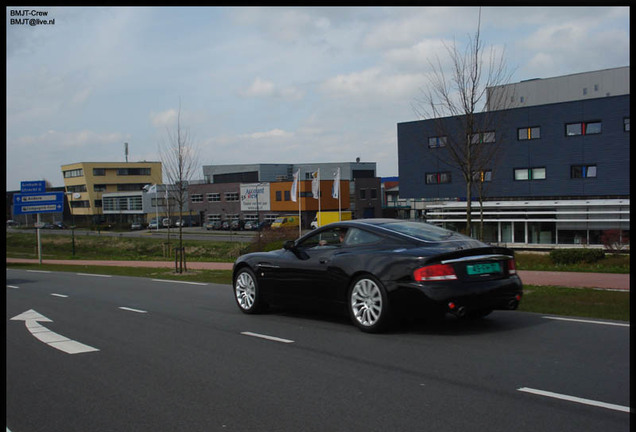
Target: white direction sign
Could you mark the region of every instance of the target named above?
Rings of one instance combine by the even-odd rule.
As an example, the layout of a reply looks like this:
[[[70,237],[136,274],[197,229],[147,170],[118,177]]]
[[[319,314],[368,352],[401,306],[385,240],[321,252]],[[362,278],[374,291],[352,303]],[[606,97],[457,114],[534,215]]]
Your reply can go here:
[[[87,352],[99,351],[99,349],[83,344],[51,331],[38,323],[41,322],[53,322],[52,320],[31,309],[10,319],[20,321],[25,321],[26,327],[32,335],[42,342],[47,344],[52,347],[69,354],[75,354]]]
[[[19,214],[42,213],[62,212],[64,204],[64,192],[49,192],[51,193],[29,194],[14,194],[14,214],[19,215]]]

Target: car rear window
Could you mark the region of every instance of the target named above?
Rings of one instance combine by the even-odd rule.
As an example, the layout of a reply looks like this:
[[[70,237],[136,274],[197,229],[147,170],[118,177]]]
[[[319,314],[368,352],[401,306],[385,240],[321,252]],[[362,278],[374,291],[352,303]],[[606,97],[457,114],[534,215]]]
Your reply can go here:
[[[420,240],[431,242],[446,240],[453,236],[458,234],[446,229],[430,224],[419,222],[413,222],[405,221],[403,222],[392,222],[378,225],[384,228],[390,230],[416,238]]]

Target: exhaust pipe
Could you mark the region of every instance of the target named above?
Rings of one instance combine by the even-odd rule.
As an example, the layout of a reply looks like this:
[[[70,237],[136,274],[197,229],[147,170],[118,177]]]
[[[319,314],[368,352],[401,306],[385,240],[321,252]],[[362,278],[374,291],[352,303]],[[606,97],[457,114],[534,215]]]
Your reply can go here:
[[[454,303],[449,301],[448,305],[449,311],[453,314],[459,318],[465,317],[466,313],[466,308],[463,306],[456,307],[458,306]]]

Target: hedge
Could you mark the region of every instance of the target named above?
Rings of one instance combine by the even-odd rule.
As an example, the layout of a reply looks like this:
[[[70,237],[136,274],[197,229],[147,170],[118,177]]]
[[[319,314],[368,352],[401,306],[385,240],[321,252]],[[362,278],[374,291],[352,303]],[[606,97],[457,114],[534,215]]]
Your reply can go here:
[[[550,258],[554,264],[566,264],[589,263],[593,263],[601,260],[605,258],[605,251],[601,249],[555,249],[550,252]]]

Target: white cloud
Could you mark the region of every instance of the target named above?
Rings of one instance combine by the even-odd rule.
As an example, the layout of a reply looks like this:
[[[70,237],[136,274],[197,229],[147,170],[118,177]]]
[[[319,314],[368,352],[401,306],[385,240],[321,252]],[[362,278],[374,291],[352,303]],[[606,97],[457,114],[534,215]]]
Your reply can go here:
[[[293,86],[290,86],[282,88],[277,87],[272,81],[265,80],[259,77],[256,77],[250,86],[243,90],[238,91],[240,95],[247,98],[268,98],[281,99],[287,101],[296,101],[302,99],[304,95],[303,91]]]
[[[256,140],[273,138],[277,139],[286,138],[290,138],[294,136],[294,134],[280,129],[271,129],[273,130],[262,132],[256,132],[248,134],[244,134],[240,135],[240,138],[247,138]]]
[[[387,98],[390,100],[400,100],[410,96],[422,83],[423,75],[419,74],[386,74],[378,67],[348,74],[343,74],[326,80],[321,87],[322,91],[334,98],[347,98],[349,97],[377,99],[379,97]]]
[[[177,109],[169,109],[162,112],[157,113],[153,112],[150,115],[150,120],[153,126],[157,128],[164,128],[171,127],[176,124],[178,113]]]
[[[270,81],[266,81],[258,77],[257,77],[248,88],[240,92],[243,96],[248,97],[267,97],[273,95],[274,91],[274,84]]]

